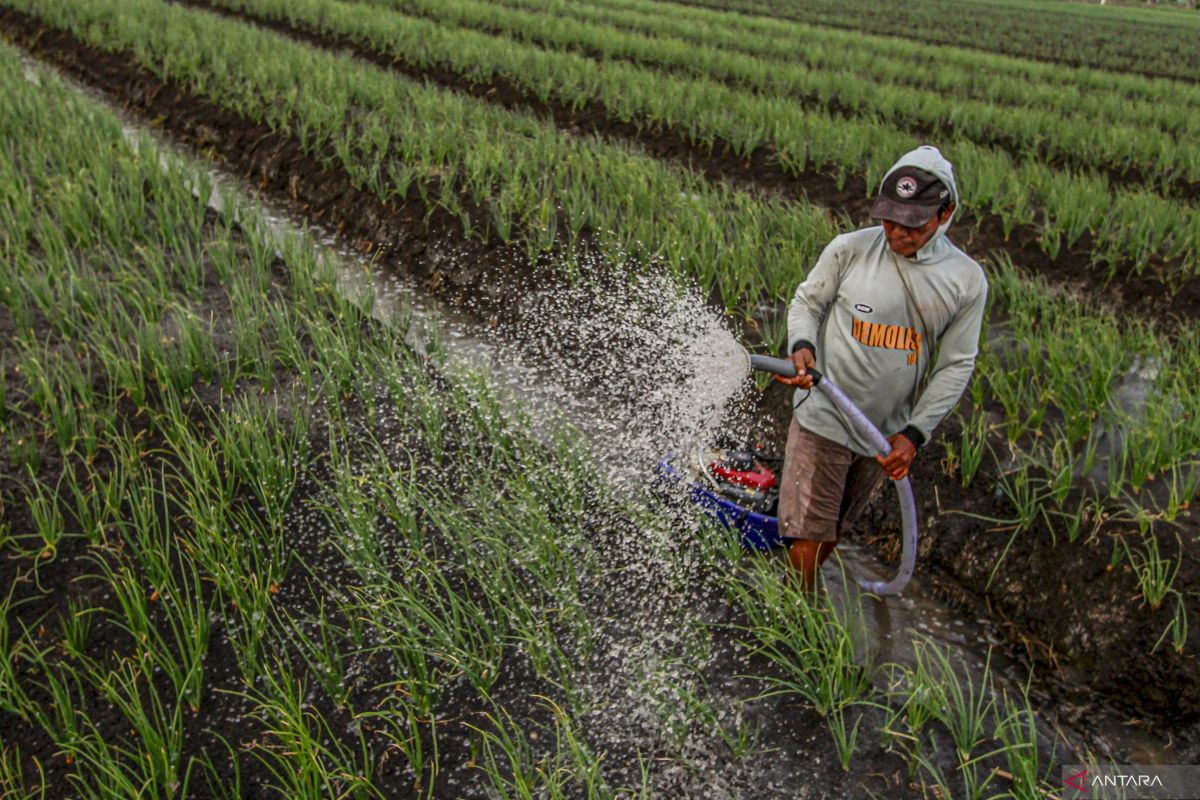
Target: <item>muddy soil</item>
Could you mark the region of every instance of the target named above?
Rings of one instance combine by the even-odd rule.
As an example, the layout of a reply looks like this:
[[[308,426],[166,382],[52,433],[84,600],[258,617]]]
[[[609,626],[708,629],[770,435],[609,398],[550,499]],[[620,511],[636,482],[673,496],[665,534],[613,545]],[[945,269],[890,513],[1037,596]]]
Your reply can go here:
[[[1028,534],[1028,545],[1009,552],[1001,578],[988,589],[986,579],[1008,536],[988,531],[986,525],[943,512],[949,508],[1006,516],[991,490],[995,476],[982,476],[969,493],[939,469],[941,445],[934,442],[921,454],[916,473],[925,537],[919,569],[937,574],[949,597],[960,602],[966,614],[993,613],[1010,623],[1015,650],[1044,671],[1063,669],[1064,690],[1074,698],[1104,697],[1140,721],[1174,736],[1178,753],[1195,752],[1198,684],[1193,641],[1183,653],[1147,651],[1167,622],[1163,613],[1138,608],[1134,579],[1120,570],[1109,575],[1111,541],[1102,538],[1084,548],[1052,548],[1044,531]],[[459,304],[471,303],[484,319],[495,318],[531,287],[553,280],[548,263],[530,267],[512,250],[463,238],[460,223],[435,212],[428,220],[414,202],[388,207],[351,185],[346,176],[323,166],[286,137],[215,107],[174,84],[164,84],[120,54],[104,54],[16,12],[0,11],[0,25],[8,37],[106,95],[142,119],[159,121],[170,136],[213,157],[315,221],[333,227],[384,262],[404,265],[433,291]],[[701,153],[664,133],[638,139],[661,156],[694,161],[716,177],[805,194],[805,182],[784,176],[765,154],[746,162],[728,156]],[[1086,253],[1075,253],[1052,264],[1050,274],[1065,283],[1090,281]],[[883,508],[878,519],[880,552],[894,557],[894,522]],[[862,211],[867,187],[850,185],[832,205]],[[783,394],[768,392],[765,398],[777,436],[787,415]],[[593,109],[565,122],[614,134],[611,124]],[[1137,281],[1110,284],[1104,291],[1110,302],[1145,290]],[[1172,308],[1182,314],[1195,309],[1197,285],[1171,297]],[[1180,573],[1181,590],[1196,591],[1198,576],[1191,558]],[[1040,252],[1030,245],[1015,252],[1033,270],[1043,265]],[[810,185],[830,199],[828,177],[813,173]],[[986,223],[974,236],[972,249],[989,248]],[[1189,518],[1183,525],[1184,540],[1192,542],[1198,531]],[[511,93],[493,86],[500,102],[522,102]],[[1147,279],[1146,286],[1161,301],[1165,296],[1163,286]],[[462,90],[482,93],[480,87],[463,85]]]
[[[444,68],[425,68],[372,49],[352,39],[295,27],[284,21],[264,19],[212,5],[204,0],[173,0],[179,4],[203,8],[225,16],[248,21],[323,48],[348,51],[362,59],[417,80],[428,81],[510,108],[533,112],[551,120],[562,132],[597,136],[630,142],[657,158],[686,165],[712,178],[751,192],[767,192],[780,197],[816,203],[861,225],[873,224],[867,211],[874,190],[858,175],[840,174],[809,167],[799,174],[787,171],[769,148],[757,148],[747,159],[735,155],[732,147],[718,138],[710,148],[693,143],[673,128],[616,121],[604,105],[593,101],[580,109],[540,99],[501,77],[478,81]],[[1093,236],[1086,231],[1072,247],[1063,246],[1056,258],[1051,258],[1039,247],[1040,232],[1034,226],[1016,226],[1008,235],[999,216],[975,211],[968,206],[956,215],[956,239],[968,252],[983,254],[1003,250],[1025,272],[1043,277],[1105,307],[1156,319],[1191,319],[1200,308],[1200,277],[1182,278],[1177,265],[1155,256],[1142,274],[1118,265],[1111,279],[1104,281],[1092,264]]]
[[[947,46],[989,54],[1007,56],[1075,68],[1100,69],[1096,64],[1088,60],[1054,57],[1044,54],[1036,55],[1023,51],[1006,50],[1001,47],[982,47],[950,36],[944,37],[924,35],[917,38],[934,46]],[[818,24],[822,27],[844,30],[860,34],[864,32],[859,26],[826,19],[816,23],[790,13],[778,4],[775,8],[764,7],[756,11],[741,11],[756,16],[789,20],[805,24]],[[1141,69],[1122,70],[1146,77],[1190,83],[1200,83],[1200,77],[1161,71]],[[716,8],[716,4],[699,0],[666,0],[674,4],[709,10]],[[883,33],[871,30],[870,35],[885,38],[892,36],[909,40],[915,35],[906,29],[904,33]],[[1054,22],[1046,24],[1052,27]],[[1122,35],[1114,32],[1114,36]]]
[[[1140,535],[1134,522],[1109,522],[1072,544],[1056,540],[1043,519],[1014,538],[1011,527],[978,519],[1012,520],[1015,511],[1000,492],[995,462],[987,458],[968,489],[946,469],[947,442],[956,442],[960,426],[952,415],[919,454],[911,471],[921,535],[917,569],[942,601],[968,618],[987,619],[1006,636],[1009,654],[1035,670],[1037,687],[1069,726],[1083,731],[1128,726],[1161,743],[1159,757],[1170,763],[1193,763],[1200,759],[1200,639],[1193,630],[1182,653],[1174,651],[1169,639],[1151,653],[1174,613],[1170,602],[1153,611],[1144,602],[1129,564],[1111,568],[1117,537]],[[1200,507],[1183,512],[1174,529],[1158,528],[1161,552],[1181,555],[1182,563],[1175,586],[1191,598],[1200,586]],[[885,497],[860,522],[855,540],[893,567],[899,564],[901,526],[898,507]],[[763,416],[773,421],[771,445],[781,452],[792,400],[792,390],[775,384],[760,398]],[[1007,447],[1000,437],[991,443],[998,453]]]
[[[1066,169],[1103,175],[1115,187],[1138,189],[1150,187],[1167,197],[1188,201],[1200,197],[1200,184],[1175,177],[1150,178],[1139,168],[1092,164],[1072,153],[1055,153],[1044,143],[1034,150],[1034,158],[1057,169]],[[615,56],[585,44],[561,45],[538,35],[515,36],[504,28],[493,26],[479,26],[470,29],[501,38],[513,38],[540,46],[581,54],[589,58],[624,62],[666,73],[690,77],[695,74],[692,69],[634,56]],[[206,0],[171,0],[177,3],[248,21],[294,36],[313,36],[320,42],[321,32],[309,27],[300,27],[253,12],[233,10]],[[836,98],[827,99],[815,92],[796,92],[790,97],[808,106],[822,108],[829,114],[846,119],[863,119],[867,113],[839,102]],[[927,141],[946,141],[960,135],[953,120],[933,124],[911,124],[907,129],[913,135]],[[965,137],[977,144],[1015,152],[1026,152],[1026,145],[1015,138],[998,131],[980,132]],[[735,89],[755,88],[732,76],[708,76],[713,80]],[[418,10],[405,10],[417,16],[436,19],[437,15]],[[336,38],[339,47],[345,47],[353,40]],[[371,47],[370,42],[355,45],[358,51]]]
[[[530,286],[541,286],[556,279],[549,260],[529,267],[523,249],[463,237],[460,220],[439,209],[430,214],[417,202],[389,205],[354,185],[346,173],[328,168],[293,139],[262,124],[241,117],[193,95],[175,82],[164,82],[125,56],[99,51],[12,9],[0,9],[0,29],[8,39],[111,98],[113,102],[262,190],[280,199],[301,215],[352,242],[361,253],[384,262],[401,263],[433,293],[454,306],[469,306],[486,320],[514,307]],[[486,212],[472,204],[467,207],[479,229],[486,229]]]
[[[450,301],[469,303],[487,275],[503,275],[498,286],[516,294],[550,279],[526,265],[512,277],[509,253],[451,236],[446,224],[411,207],[373,207],[344,180],[297,152],[292,143],[246,121],[221,113],[114,60],[55,34],[36,30],[29,39],[43,57],[58,52],[69,72],[104,91],[142,119],[160,119],[173,137],[214,154],[229,146],[228,166],[300,210],[349,236],[378,237],[390,249],[368,248],[387,267],[416,262],[415,273]],[[810,708],[784,697],[751,704],[764,747],[788,747],[787,753],[769,756],[770,764],[746,769],[739,796],[780,796],[772,785],[795,797],[818,798],[920,796],[907,782],[904,761],[872,739],[860,745],[851,774],[839,768],[823,719]],[[215,774],[195,774],[187,796],[212,796],[239,774],[244,798],[274,797],[271,772],[247,749],[228,759],[226,747],[268,742],[266,731],[252,717],[253,708],[222,622],[215,621],[205,662],[206,684],[200,710],[186,712],[184,758],[205,752],[213,758]],[[83,539],[68,537],[50,563],[18,558],[0,559],[0,585],[17,585],[16,618],[35,629],[47,646],[57,646],[56,619],[74,602],[118,611],[102,579],[95,576],[94,554]],[[433,797],[484,796],[474,764],[472,725],[486,727],[486,714],[494,708],[464,686],[455,686],[443,700],[438,752],[444,768],[433,788]],[[325,432],[318,425],[309,436],[316,466],[300,480],[286,529],[309,532],[289,540],[289,548],[306,564],[328,564],[331,542],[311,533],[321,527],[316,502],[329,475],[319,467]],[[42,731],[0,714],[6,746],[19,746],[26,766],[35,758],[44,766],[50,796],[71,796],[73,768]],[[521,659],[511,660],[490,695],[525,725],[549,722],[549,714],[535,696],[555,694]],[[636,775],[638,757],[652,758],[652,773],[672,772],[677,786],[704,784],[695,758],[719,767],[725,753],[640,752],[631,744],[606,750],[603,763],[621,765],[620,774]],[[745,654],[728,628],[719,628],[712,644],[717,655],[707,679],[744,698],[760,690],[737,675],[745,669]],[[85,689],[82,707],[104,740],[118,743],[129,733],[126,719],[92,689]],[[129,636],[108,618],[93,628],[87,649],[95,658],[114,659],[131,654]],[[283,581],[276,598],[294,617],[316,612],[325,596],[300,579]],[[413,796],[411,776],[404,773],[401,760],[374,753],[381,762],[391,763],[375,777],[389,797]],[[600,590],[594,600],[606,619],[627,620],[639,598]],[[166,442],[131,405],[118,410],[128,429],[154,451]],[[210,273],[210,292],[195,313],[220,321],[229,311]],[[487,264],[468,281],[460,274],[447,275],[437,268],[455,262],[465,252]],[[338,732],[347,728],[349,717],[317,693],[313,708]],[[361,686],[384,687],[393,677],[382,664],[364,664],[357,670]],[[32,528],[28,509],[11,504],[1,509],[2,521],[18,532]],[[64,464],[49,443],[42,445],[40,479],[52,482]],[[623,533],[620,520],[598,520],[592,534],[598,542]],[[203,395],[192,411],[198,420],[217,397]],[[0,305],[0,333],[15,328],[9,313]],[[870,712],[865,725],[875,731],[882,724],[882,712]],[[381,698],[359,696],[357,707],[374,707]],[[366,418],[364,410],[346,406],[349,418]],[[282,282],[287,265],[278,259],[273,266]],[[508,296],[483,294],[499,308]],[[34,326],[40,336],[52,335],[42,320]],[[164,676],[157,689],[169,697],[171,690]],[[743,623],[727,612],[723,623]],[[337,586],[338,574],[320,576]]]

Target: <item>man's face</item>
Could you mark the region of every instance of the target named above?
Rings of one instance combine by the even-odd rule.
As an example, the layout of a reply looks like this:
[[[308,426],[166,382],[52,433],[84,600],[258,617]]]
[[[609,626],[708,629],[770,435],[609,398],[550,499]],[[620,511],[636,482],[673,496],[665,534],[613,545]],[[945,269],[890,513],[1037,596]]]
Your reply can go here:
[[[948,219],[954,210],[954,205],[950,204],[941,214],[936,214],[921,227],[908,227],[886,220],[882,221],[886,240],[891,250],[897,254],[906,257],[910,257],[916,254],[934,235],[941,224]]]

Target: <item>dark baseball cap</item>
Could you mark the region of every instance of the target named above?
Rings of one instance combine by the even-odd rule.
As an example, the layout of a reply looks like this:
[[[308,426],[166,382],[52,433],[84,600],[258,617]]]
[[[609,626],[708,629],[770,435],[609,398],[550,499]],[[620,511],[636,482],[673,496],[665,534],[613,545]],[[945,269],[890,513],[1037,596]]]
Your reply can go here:
[[[870,213],[873,218],[894,222],[907,227],[920,227],[926,224],[942,206],[952,201],[949,188],[935,175],[915,167],[905,166],[892,171],[884,180],[879,194],[870,206]]]

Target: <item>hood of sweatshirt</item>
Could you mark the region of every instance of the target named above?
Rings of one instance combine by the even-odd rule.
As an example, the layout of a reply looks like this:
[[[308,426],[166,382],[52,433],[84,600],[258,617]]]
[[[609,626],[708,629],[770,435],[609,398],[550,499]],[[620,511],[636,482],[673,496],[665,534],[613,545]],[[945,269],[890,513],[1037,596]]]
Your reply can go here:
[[[934,175],[942,181],[949,189],[956,208],[947,221],[940,226],[930,240],[916,255],[916,260],[921,261],[933,252],[944,237],[952,222],[960,204],[960,199],[952,165],[935,146],[923,145],[901,156],[892,166],[884,176],[884,180],[893,172],[902,167],[914,167]]]

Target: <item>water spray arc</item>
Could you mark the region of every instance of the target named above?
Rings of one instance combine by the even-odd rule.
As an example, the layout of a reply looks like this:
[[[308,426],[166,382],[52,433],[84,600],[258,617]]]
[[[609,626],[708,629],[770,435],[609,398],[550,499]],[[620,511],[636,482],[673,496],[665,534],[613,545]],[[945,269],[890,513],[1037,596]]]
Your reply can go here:
[[[900,594],[911,579],[915,565],[918,534],[915,501],[908,476],[894,482],[901,507],[903,548],[899,570],[891,581],[870,581],[859,579],[858,583],[865,590],[878,595],[887,596]],[[823,391],[856,430],[868,439],[881,455],[886,456],[891,450],[890,444],[878,429],[862,412],[830,379],[811,367],[806,372],[813,377],[815,387]],[[795,366],[790,360],[753,354],[750,359],[753,369],[789,377],[796,376]]]

